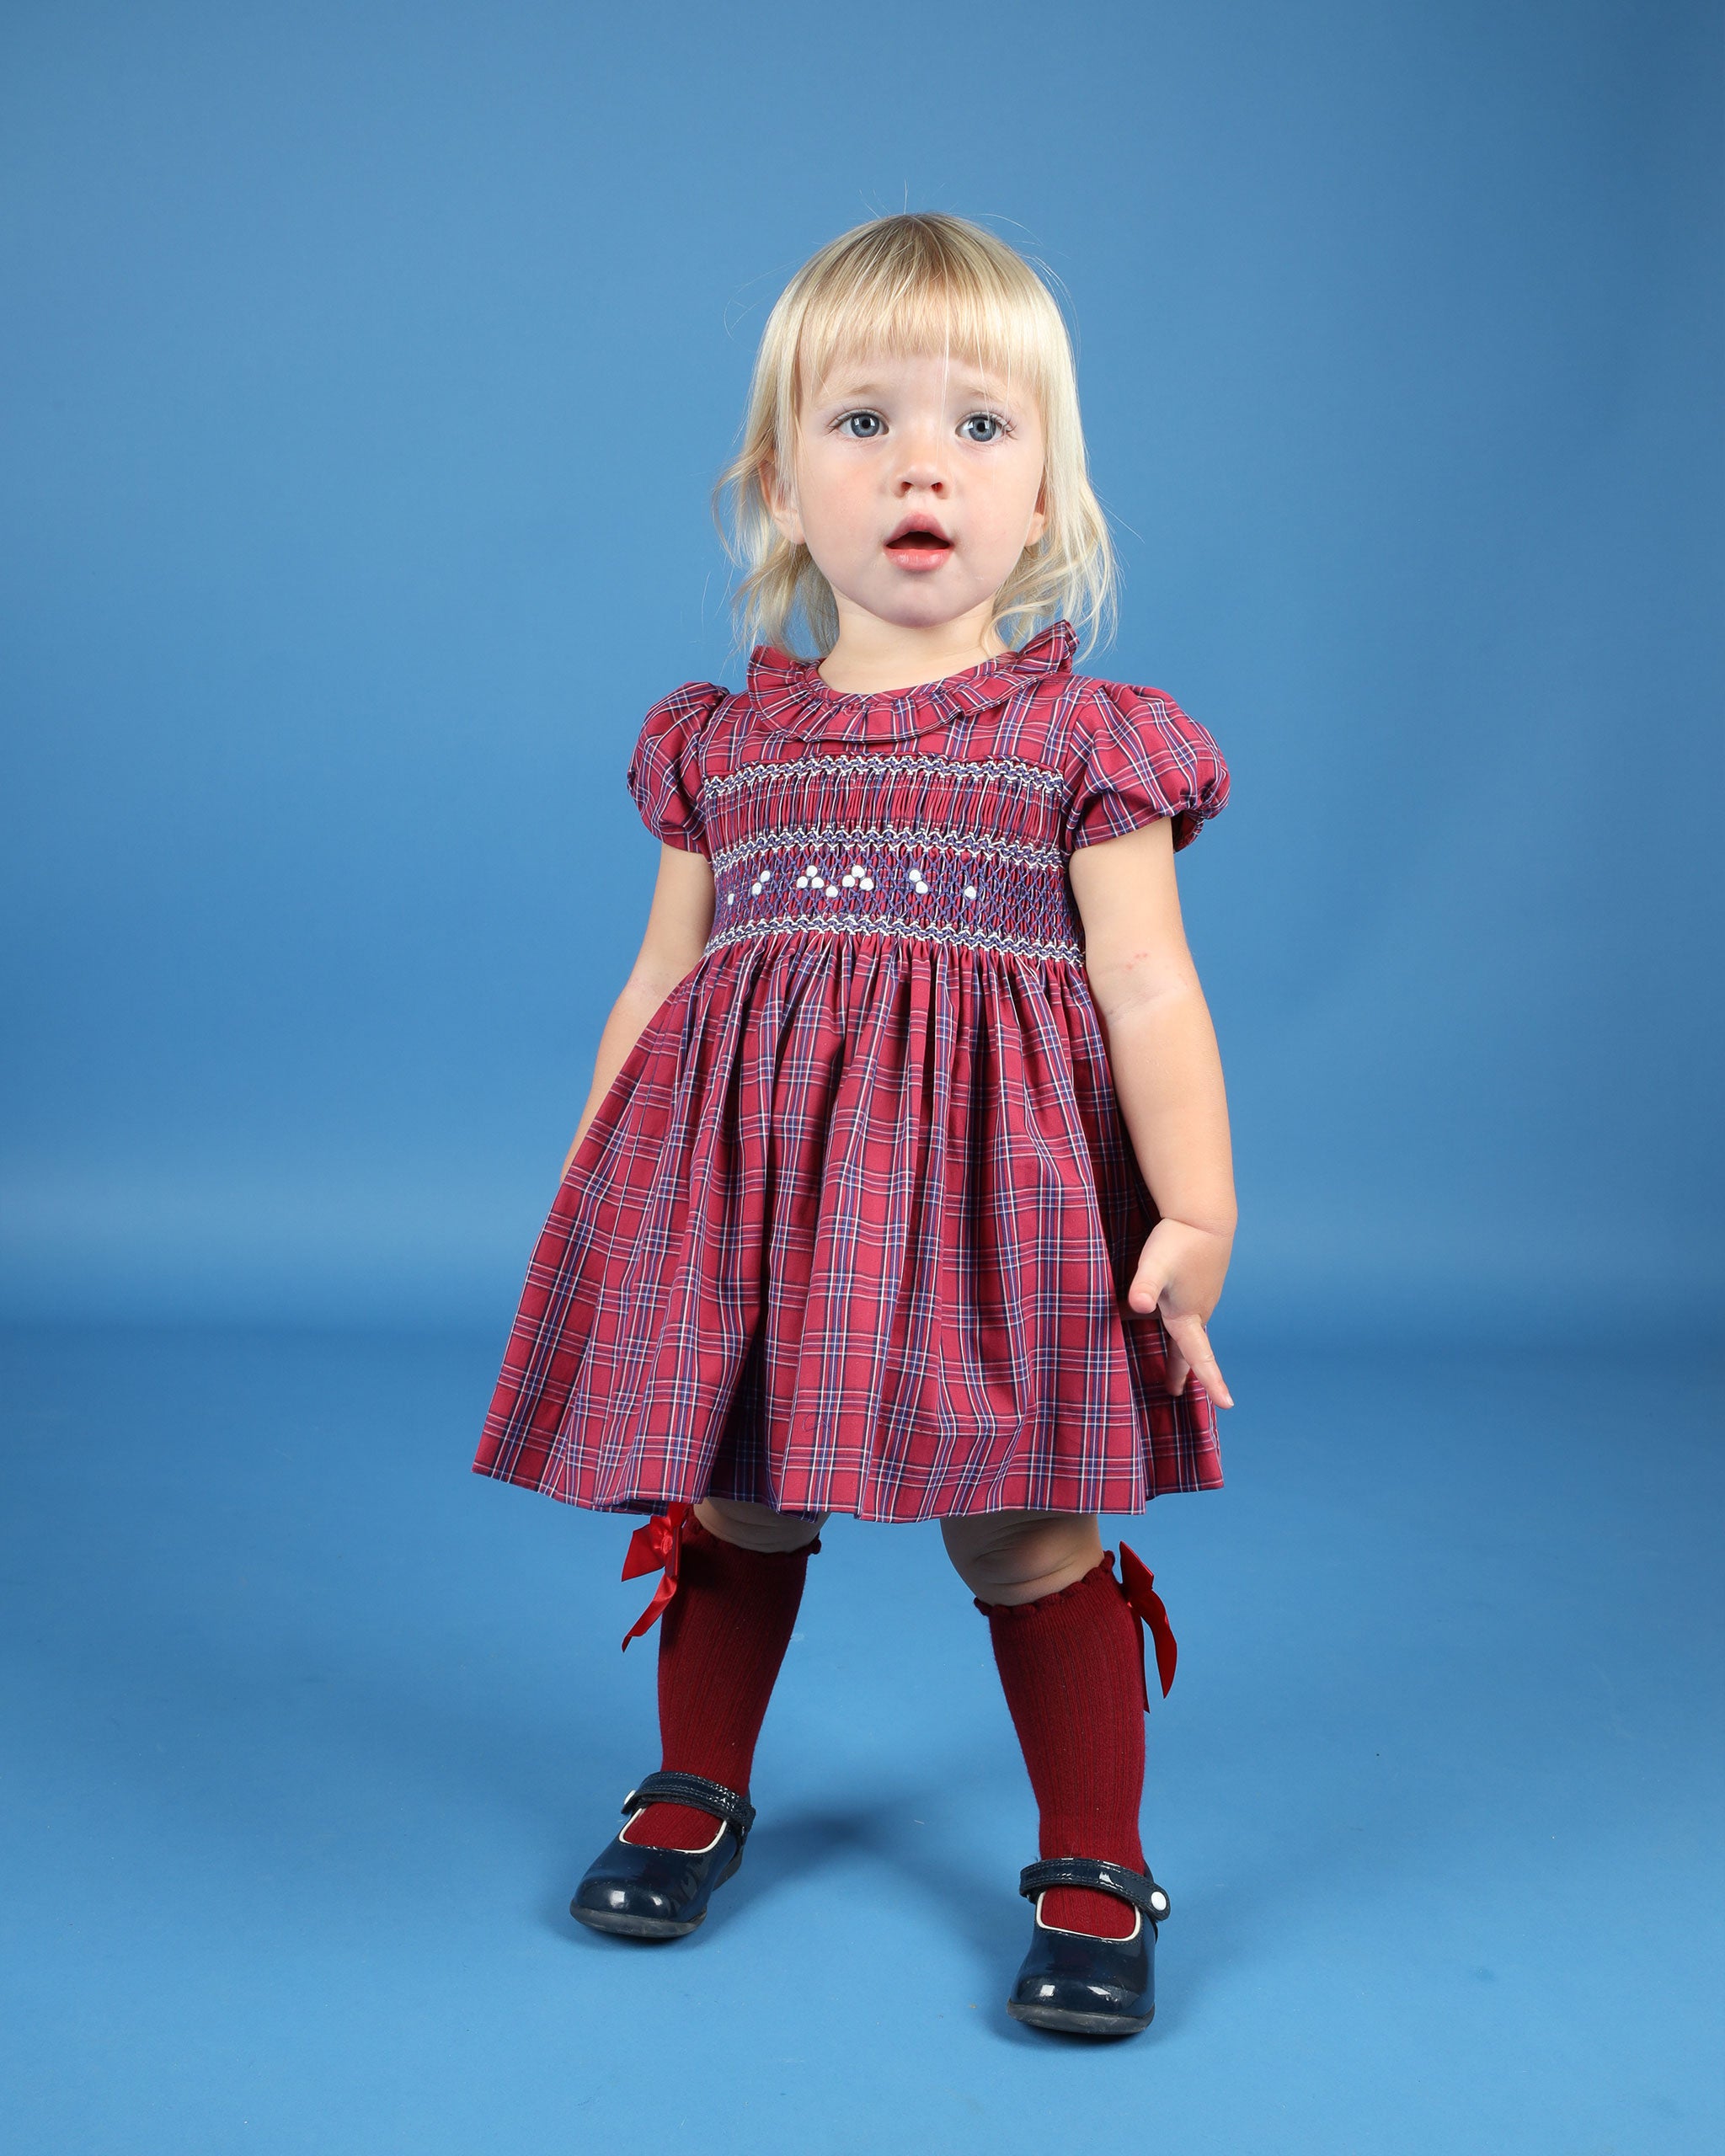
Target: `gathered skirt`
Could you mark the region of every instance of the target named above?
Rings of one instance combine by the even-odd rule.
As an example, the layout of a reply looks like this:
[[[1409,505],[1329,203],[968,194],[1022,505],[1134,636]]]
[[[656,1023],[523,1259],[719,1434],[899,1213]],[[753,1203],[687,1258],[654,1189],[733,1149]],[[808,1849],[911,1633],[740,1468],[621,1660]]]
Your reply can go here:
[[[1127,1513],[1167,1492],[1220,1486],[1215,1409],[1194,1375],[1178,1398],[1167,1391],[1167,1340],[1159,1315],[1131,1310],[1124,1295],[1156,1215],[1119,1113],[1101,1019],[1081,966],[900,937],[789,933],[709,950],[649,1021],[583,1135],[533,1253],[474,1470],[585,1508],[643,1513],[709,1496],[898,1521],[1016,1508]]]

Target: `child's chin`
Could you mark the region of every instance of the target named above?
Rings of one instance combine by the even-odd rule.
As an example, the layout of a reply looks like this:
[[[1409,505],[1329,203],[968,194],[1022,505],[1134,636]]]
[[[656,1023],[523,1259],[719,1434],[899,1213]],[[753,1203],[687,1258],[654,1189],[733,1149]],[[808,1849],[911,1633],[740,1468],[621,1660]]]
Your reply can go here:
[[[905,629],[938,627],[975,607],[981,595],[961,589],[956,580],[914,574],[894,576],[889,584],[846,595],[879,619]]]

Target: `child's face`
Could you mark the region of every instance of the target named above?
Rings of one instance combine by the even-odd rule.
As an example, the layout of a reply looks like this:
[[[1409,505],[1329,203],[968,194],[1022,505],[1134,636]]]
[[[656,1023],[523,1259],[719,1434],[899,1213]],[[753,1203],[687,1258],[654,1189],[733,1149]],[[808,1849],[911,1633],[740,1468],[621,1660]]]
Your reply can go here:
[[[804,384],[792,494],[781,491],[773,514],[786,536],[805,544],[840,602],[901,627],[936,627],[988,606],[1047,522],[1041,505],[1044,440],[1035,397],[967,361],[936,354],[924,356],[839,355],[820,385]]]

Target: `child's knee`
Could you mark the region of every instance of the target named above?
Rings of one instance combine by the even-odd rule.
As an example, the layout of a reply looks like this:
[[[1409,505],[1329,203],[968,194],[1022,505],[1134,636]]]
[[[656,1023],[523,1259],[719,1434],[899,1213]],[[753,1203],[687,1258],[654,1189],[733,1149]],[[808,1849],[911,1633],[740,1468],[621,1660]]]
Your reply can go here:
[[[708,1531],[731,1545],[761,1553],[784,1552],[804,1547],[815,1540],[830,1513],[805,1514],[782,1513],[756,1503],[708,1497],[696,1504],[695,1517]]]
[[[1002,1512],[957,1517],[942,1521],[943,1534],[951,1561],[972,1593],[983,1601],[1014,1605],[1034,1600],[1073,1584],[1100,1562],[1103,1551],[1096,1515],[1030,1512]]]

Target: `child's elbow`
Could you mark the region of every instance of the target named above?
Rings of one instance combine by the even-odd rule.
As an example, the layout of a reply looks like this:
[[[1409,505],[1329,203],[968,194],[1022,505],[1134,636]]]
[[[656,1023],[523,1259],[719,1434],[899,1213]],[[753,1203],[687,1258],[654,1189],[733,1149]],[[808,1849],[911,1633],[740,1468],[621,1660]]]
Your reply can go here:
[[[1169,1008],[1193,997],[1202,999],[1201,988],[1190,958],[1151,949],[1112,953],[1103,962],[1086,962],[1093,1000],[1103,1016],[1111,1022]]]

